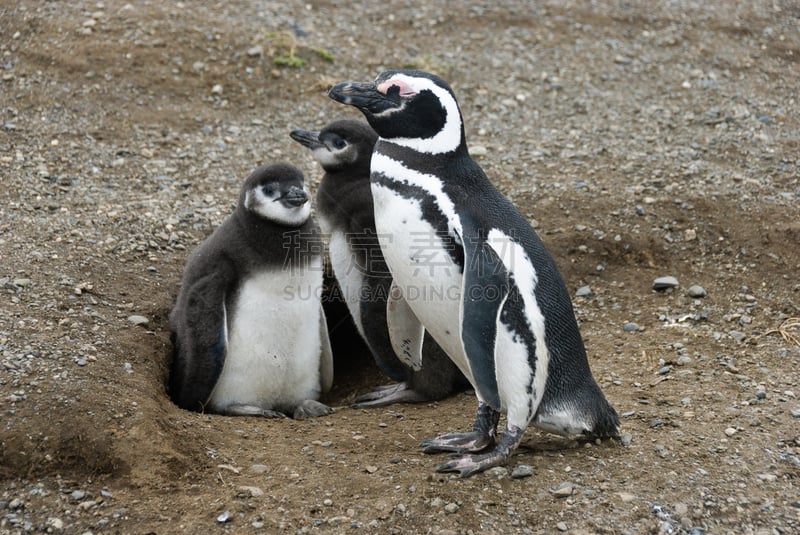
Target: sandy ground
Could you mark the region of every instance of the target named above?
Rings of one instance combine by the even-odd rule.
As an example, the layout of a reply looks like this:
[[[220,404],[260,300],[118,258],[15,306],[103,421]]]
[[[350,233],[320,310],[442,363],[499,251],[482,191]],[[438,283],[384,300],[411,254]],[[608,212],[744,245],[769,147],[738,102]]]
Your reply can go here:
[[[0,268],[0,478],[0,533],[597,533],[794,533],[800,530],[800,275],[800,5],[790,1],[642,2],[397,2],[159,2],[7,0],[0,7]],[[332,416],[306,421],[226,417],[183,412],[170,402],[165,388],[171,348],[167,323],[187,254],[233,209],[242,179],[259,164],[285,160],[301,167],[314,189],[321,172],[288,132],[356,114],[323,96],[333,82],[371,79],[383,69],[411,66],[434,71],[448,79],[459,97],[473,154],[497,185],[533,223],[561,267],[571,293],[587,285],[591,293],[573,299],[594,374],[621,416],[625,443],[579,444],[531,428],[507,467],[464,480],[432,471],[441,458],[420,453],[420,439],[471,426],[476,398],[466,393],[435,403],[363,410],[348,407],[357,395],[384,381],[344,324],[336,331],[336,387],[325,400],[338,408]],[[674,275],[681,285],[663,293],[651,289],[654,278]],[[518,465],[532,468],[529,478],[510,477]],[[693,284],[707,291],[703,299],[688,295]]]

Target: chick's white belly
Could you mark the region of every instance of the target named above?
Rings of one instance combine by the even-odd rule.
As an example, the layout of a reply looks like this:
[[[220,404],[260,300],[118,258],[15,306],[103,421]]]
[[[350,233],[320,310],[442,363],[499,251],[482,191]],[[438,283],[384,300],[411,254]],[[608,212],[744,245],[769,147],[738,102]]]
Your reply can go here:
[[[403,197],[391,189],[373,184],[372,189],[375,206],[376,226],[385,260],[395,282],[418,319],[473,385],[473,377],[461,341],[459,312],[463,280],[459,266],[455,264],[432,226],[423,219],[419,201]]]
[[[229,326],[226,355],[223,369],[209,401],[210,407],[220,409],[232,404],[245,404],[258,406],[264,409],[290,410],[306,399],[317,399],[320,392],[319,366],[321,346],[319,325],[320,319],[320,295],[322,283],[321,261],[311,265],[308,270],[295,272],[292,276],[288,271],[265,271],[251,277],[242,285],[233,310],[228,312]]]

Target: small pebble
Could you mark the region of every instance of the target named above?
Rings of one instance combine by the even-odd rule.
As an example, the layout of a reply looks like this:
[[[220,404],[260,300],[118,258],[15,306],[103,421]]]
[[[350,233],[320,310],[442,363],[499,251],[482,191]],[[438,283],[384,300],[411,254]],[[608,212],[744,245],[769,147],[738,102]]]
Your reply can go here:
[[[518,465],[512,470],[511,475],[511,479],[520,479],[532,476],[533,474],[533,468],[529,465]]]
[[[688,295],[693,298],[703,298],[707,296],[707,292],[704,288],[698,285],[692,285],[687,291]]]
[[[224,511],[224,512],[217,516],[216,521],[219,523],[226,523],[230,521],[231,515],[229,511]]]
[[[246,54],[250,57],[262,56],[263,52],[263,46],[259,45],[255,45],[247,50]]]
[[[454,513],[458,511],[460,507],[455,503],[450,502],[452,503],[447,503],[444,508],[444,510],[448,513]]]
[[[638,330],[639,329],[639,325],[638,324],[633,322],[628,322],[630,323],[626,323],[623,327],[624,332],[633,332]]]
[[[149,322],[148,318],[145,317],[140,315],[132,315],[127,318],[129,322],[135,325],[147,325]]]
[[[495,478],[500,479],[504,478],[508,473],[508,469],[502,466],[494,467],[486,471],[487,474]]]
[[[84,499],[85,495],[86,495],[84,491],[80,490],[76,490],[71,493],[71,496],[74,500],[79,501]]]
[[[562,532],[566,532],[568,529],[568,527],[566,523],[562,521],[556,524],[556,528],[560,531]]]
[[[661,291],[679,286],[679,282],[675,277],[669,276],[663,276],[655,279],[653,283],[653,289],[657,291]]]
[[[238,492],[240,496],[249,497],[258,497],[263,496],[264,492],[261,488],[253,486],[238,486]]]
[[[621,444],[625,447],[629,447],[631,445],[632,439],[632,434],[627,432],[620,434],[620,440]]]
[[[729,437],[731,437],[737,433],[737,431],[736,429],[732,427],[729,427],[724,430],[725,435],[726,435]]]
[[[572,482],[564,482],[556,487],[550,489],[551,493],[556,497],[561,498],[565,498],[571,496],[573,493],[574,488]]]
[[[591,286],[582,286],[577,289],[576,294],[575,292],[576,297],[587,297],[592,295],[592,291],[590,287]]]

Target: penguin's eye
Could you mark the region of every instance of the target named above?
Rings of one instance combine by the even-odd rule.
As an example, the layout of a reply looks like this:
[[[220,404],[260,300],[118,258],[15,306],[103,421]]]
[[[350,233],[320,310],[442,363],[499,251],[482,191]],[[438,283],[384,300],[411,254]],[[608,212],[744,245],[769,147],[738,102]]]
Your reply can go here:
[[[262,191],[266,197],[271,197],[274,195],[275,191],[273,185],[269,184],[262,186]]]
[[[336,138],[333,142],[333,146],[337,149],[343,149],[347,144],[347,143],[344,139],[340,138]]]

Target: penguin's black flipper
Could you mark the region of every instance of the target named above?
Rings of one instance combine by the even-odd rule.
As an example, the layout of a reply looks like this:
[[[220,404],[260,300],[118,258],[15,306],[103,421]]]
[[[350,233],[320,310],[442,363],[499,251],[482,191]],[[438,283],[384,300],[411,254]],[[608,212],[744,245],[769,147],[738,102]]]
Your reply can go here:
[[[227,347],[227,313],[226,300],[229,282],[232,278],[233,270],[225,261],[221,261],[212,273],[208,273],[193,281],[190,287],[181,292],[181,299],[170,317],[174,335],[175,349],[170,378],[170,394],[174,402],[183,409],[202,412],[220,376],[224,364]]]
[[[495,410],[499,410],[501,406],[495,369],[495,356],[498,320],[503,306],[509,294],[509,274],[498,255],[486,241],[485,230],[473,226],[468,218],[461,217],[463,236],[472,237],[465,240],[458,236],[464,248],[463,282],[460,309],[461,338],[474,380],[477,392],[484,401]]]

